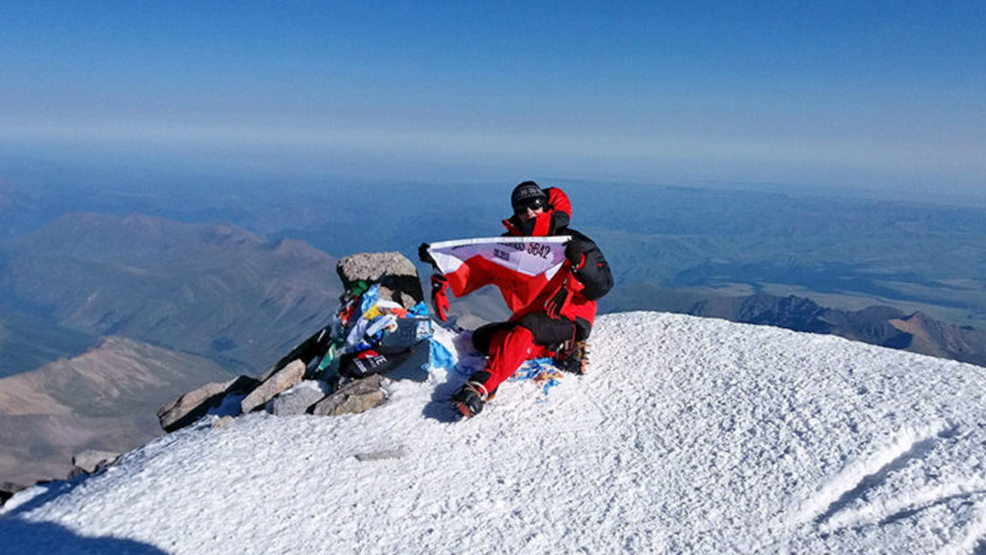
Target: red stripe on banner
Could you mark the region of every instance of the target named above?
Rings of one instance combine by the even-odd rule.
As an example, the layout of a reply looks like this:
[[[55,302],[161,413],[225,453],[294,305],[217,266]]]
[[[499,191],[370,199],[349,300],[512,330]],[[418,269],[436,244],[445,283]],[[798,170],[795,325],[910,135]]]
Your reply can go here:
[[[461,297],[487,285],[495,285],[499,290],[511,312],[516,312],[530,305],[550,286],[552,292],[559,285],[548,281],[545,275],[530,276],[519,273],[486,259],[482,256],[474,256],[465,260],[455,272],[445,274],[455,297]],[[558,272],[553,281],[561,282],[563,272]]]

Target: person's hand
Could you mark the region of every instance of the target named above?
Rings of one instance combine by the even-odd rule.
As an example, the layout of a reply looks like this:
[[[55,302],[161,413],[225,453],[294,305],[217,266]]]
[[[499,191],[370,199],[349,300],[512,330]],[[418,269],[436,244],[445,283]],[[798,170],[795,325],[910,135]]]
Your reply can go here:
[[[573,271],[579,271],[584,265],[585,261],[585,257],[582,242],[576,241],[573,237],[566,245],[565,255],[572,267]]]
[[[563,285],[552,297],[547,300],[544,307],[546,313],[550,318],[555,319],[559,317],[564,307],[568,300],[570,293],[567,287]]]
[[[418,249],[418,255],[421,262],[427,263],[433,266],[433,267],[437,267],[436,262],[429,252],[430,244],[428,243],[421,243]]]
[[[448,281],[443,274],[433,274],[431,277],[431,293],[433,306],[439,321],[446,322],[449,310],[449,304],[447,296]]]

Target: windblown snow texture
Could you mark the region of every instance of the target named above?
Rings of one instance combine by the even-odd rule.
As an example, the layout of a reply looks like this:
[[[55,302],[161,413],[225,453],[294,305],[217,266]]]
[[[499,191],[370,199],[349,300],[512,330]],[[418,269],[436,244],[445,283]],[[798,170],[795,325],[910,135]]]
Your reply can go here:
[[[866,345],[837,338],[679,315],[631,313],[599,317],[590,345],[592,358],[585,377],[566,376],[545,401],[536,383],[507,381],[481,416],[457,423],[445,403],[462,376],[437,370],[427,383],[390,382],[388,404],[363,414],[331,418],[249,415],[215,430],[204,423],[157,440],[126,455],[121,465],[79,482],[39,486],[12,498],[0,523],[0,543],[8,553],[67,553],[120,541],[137,553],[515,553],[796,552],[970,553],[983,548],[986,535],[986,369]]]

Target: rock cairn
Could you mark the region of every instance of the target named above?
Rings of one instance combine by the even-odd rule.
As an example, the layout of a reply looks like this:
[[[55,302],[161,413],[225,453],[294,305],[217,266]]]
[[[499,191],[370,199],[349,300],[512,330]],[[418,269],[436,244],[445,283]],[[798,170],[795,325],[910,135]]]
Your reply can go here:
[[[303,342],[272,366],[258,378],[240,376],[227,382],[207,384],[181,396],[162,407],[157,414],[162,428],[169,433],[182,428],[210,414],[221,417],[220,427],[228,425],[230,418],[262,409],[276,415],[311,414],[321,416],[360,413],[385,403],[387,397],[383,384],[383,376],[375,375],[334,384],[318,376],[317,367],[331,340],[332,331],[331,324]],[[368,284],[379,283],[379,297],[409,309],[422,301],[423,293],[416,268],[409,259],[397,252],[362,253],[342,258],[337,265],[337,271],[346,292],[340,301],[344,303],[351,299],[354,291],[361,292]],[[388,377],[422,379],[421,364],[427,362],[428,346],[425,339],[406,360],[387,371]]]

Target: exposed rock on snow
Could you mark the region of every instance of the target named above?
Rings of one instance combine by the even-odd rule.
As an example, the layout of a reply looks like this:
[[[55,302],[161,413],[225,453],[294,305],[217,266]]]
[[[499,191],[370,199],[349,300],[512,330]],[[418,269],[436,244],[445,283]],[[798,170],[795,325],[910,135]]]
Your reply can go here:
[[[227,395],[234,395],[241,394],[255,387],[259,383],[256,379],[245,376],[240,376],[226,382],[207,384],[183,395],[159,409],[157,414],[163,430],[171,432],[186,426],[203,417],[212,409],[218,406]]]
[[[386,460],[391,459],[398,459],[406,455],[406,451],[402,446],[399,447],[364,453],[359,453],[354,456],[361,462]]]
[[[216,419],[211,422],[211,426],[213,429],[224,428],[230,425],[234,422],[234,417],[227,415]]]
[[[383,404],[387,396],[381,388],[383,376],[379,375],[373,375],[366,378],[350,382],[317,404],[313,409],[313,414],[320,416],[348,414],[358,414]]]
[[[182,395],[173,401],[163,406],[157,413],[162,429],[169,432],[182,427],[195,420],[205,415],[209,409],[220,402],[230,382],[209,383]]]
[[[299,360],[295,360],[276,372],[251,391],[241,402],[241,412],[248,413],[265,404],[279,394],[299,383],[303,378],[306,368],[305,364]]]
[[[118,458],[120,454],[111,452],[95,450],[85,450],[75,455],[72,460],[72,464],[80,471],[90,474],[94,472],[100,468],[112,463]]]
[[[170,433],[208,414],[246,414],[266,405],[269,411],[277,415],[295,415],[310,412],[326,415],[361,412],[385,402],[386,395],[379,387],[379,380],[357,383],[325,400],[330,389],[325,382],[302,381],[306,375],[324,380],[335,370],[316,371],[323,355],[330,351],[330,345],[335,339],[335,331],[331,325],[318,331],[268,368],[257,380],[253,380],[244,387],[232,388],[225,384],[210,384],[188,393],[161,409],[159,415],[162,427]],[[423,297],[416,269],[412,262],[398,252],[354,254],[339,261],[337,271],[347,291],[360,281],[379,283],[378,298],[400,303],[409,309],[419,303]],[[422,340],[432,334],[428,318],[404,315],[397,320],[397,327],[382,338],[381,344],[392,351],[387,354],[396,365],[386,371],[393,379],[425,380],[428,374],[421,368],[429,362],[429,344]],[[246,394],[239,402],[239,410],[228,411],[227,407],[239,394]],[[321,409],[314,406],[321,401]]]
[[[385,299],[394,301],[409,309],[424,298],[416,268],[412,262],[398,251],[380,253],[361,253],[341,258],[337,264],[337,272],[343,283],[343,290],[350,290],[360,279],[369,283],[381,280],[380,296]]]
[[[270,412],[277,416],[285,416],[305,414],[317,403],[324,398],[330,391],[328,384],[322,381],[310,380],[305,380],[288,390],[275,397],[270,403]]]
[[[16,493],[25,489],[25,486],[24,486],[10,482],[0,482],[0,506],[1,506]]]

